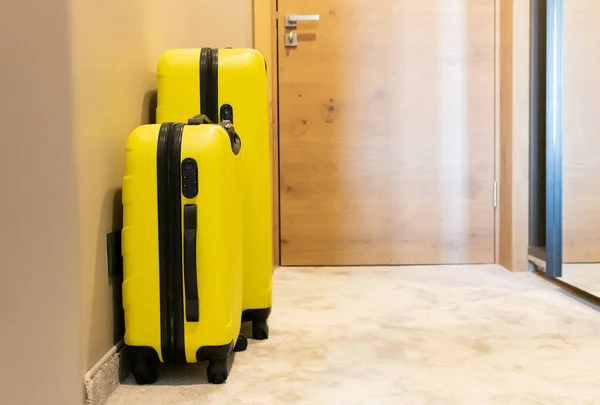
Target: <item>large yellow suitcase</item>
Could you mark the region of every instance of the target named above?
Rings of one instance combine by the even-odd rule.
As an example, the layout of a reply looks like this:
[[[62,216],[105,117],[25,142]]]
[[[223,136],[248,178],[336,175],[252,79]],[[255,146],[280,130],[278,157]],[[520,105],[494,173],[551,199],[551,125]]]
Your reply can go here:
[[[213,122],[232,121],[243,140],[244,150],[242,155],[244,206],[244,260],[243,321],[253,321],[253,338],[265,340],[268,336],[267,318],[271,312],[273,259],[272,246],[272,214],[270,152],[266,66],[261,53],[251,49],[203,49],[179,49],[167,51],[161,58],[158,68],[158,79],[157,122],[181,121],[200,113],[206,114]]]
[[[126,150],[126,173],[123,182],[124,227],[122,233],[123,271],[123,305],[125,313],[125,341],[131,361],[132,372],[139,385],[156,381],[158,363],[187,363],[208,360],[208,381],[221,384],[227,377],[227,359],[231,352],[244,350],[247,344],[240,332],[242,281],[242,206],[239,179],[241,142],[231,125],[200,125],[203,120],[199,117],[186,125],[179,123],[140,126],[129,136]]]

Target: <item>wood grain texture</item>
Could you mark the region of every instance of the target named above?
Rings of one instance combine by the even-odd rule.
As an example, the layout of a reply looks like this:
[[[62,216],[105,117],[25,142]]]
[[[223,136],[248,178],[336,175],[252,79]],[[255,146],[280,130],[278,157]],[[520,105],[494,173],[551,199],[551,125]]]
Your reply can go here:
[[[276,0],[254,0],[254,48],[261,52],[265,58],[267,65],[267,71],[269,87],[271,146],[271,154],[273,209],[273,260],[275,267],[280,264],[279,247],[279,167],[278,152],[279,148],[278,141],[279,136],[278,127],[278,94],[277,71],[276,20]]]
[[[600,99],[598,95],[600,88],[600,55],[598,51],[600,42],[600,2],[593,0],[567,0],[564,5],[564,94],[563,161],[563,258],[564,262],[600,262],[600,159],[598,155],[600,151],[600,120],[598,116],[600,109]]]
[[[512,229],[513,219],[513,88],[513,1],[500,1],[499,7],[498,30],[499,39],[498,44],[498,70],[497,74],[499,103],[499,145],[500,149],[499,170],[499,200],[498,213],[499,221],[498,262],[509,269],[512,265],[513,251],[512,245],[513,237]]]
[[[499,143],[499,190],[498,213],[499,234],[498,247],[498,263],[513,271],[526,271],[528,267],[528,230],[529,212],[528,208],[529,186],[529,45],[530,14],[529,1],[514,2],[497,0],[498,8],[498,56],[497,71]]]
[[[529,221],[529,129],[530,121],[529,117],[530,57],[530,1],[515,1],[513,9],[513,67],[512,80],[513,84],[512,101],[513,112],[512,117],[512,181],[510,185],[512,189],[512,224],[511,228],[512,242],[512,259],[509,269],[516,271],[528,271]]]
[[[495,9],[494,0],[401,0],[381,0],[376,6],[357,0],[339,2],[308,0],[279,0],[279,15],[320,13],[322,21],[299,23],[299,47],[289,50],[279,40],[281,256],[283,265],[328,265],[455,263],[490,263],[494,261],[494,220],[493,197],[494,163],[494,27]]]
[[[500,135],[500,55],[501,27],[501,15],[500,11],[501,3],[499,0],[494,0],[495,12],[494,22],[495,34],[495,50],[494,85],[495,98],[494,103],[494,137],[495,159],[494,176],[498,183],[499,191],[502,184],[499,173],[500,173]],[[494,220],[495,232],[494,257],[495,263],[500,263],[500,240],[501,234],[499,209],[500,207],[500,200],[498,197]]]

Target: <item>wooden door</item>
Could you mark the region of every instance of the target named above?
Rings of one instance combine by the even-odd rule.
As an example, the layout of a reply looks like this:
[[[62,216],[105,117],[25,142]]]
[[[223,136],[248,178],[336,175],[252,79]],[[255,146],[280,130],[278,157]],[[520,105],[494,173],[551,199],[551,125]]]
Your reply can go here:
[[[278,0],[279,25],[280,183],[281,260],[283,265],[330,265],[492,263],[494,259],[494,123],[495,11],[494,0]],[[298,47],[288,49],[284,44],[284,35],[291,32],[283,26],[285,14],[320,14],[320,22],[298,22]]]
[[[600,55],[598,51],[600,42],[600,2],[596,0],[569,0],[564,2],[564,22],[563,111],[564,115],[563,130],[563,261],[568,262],[600,262],[600,96]]]

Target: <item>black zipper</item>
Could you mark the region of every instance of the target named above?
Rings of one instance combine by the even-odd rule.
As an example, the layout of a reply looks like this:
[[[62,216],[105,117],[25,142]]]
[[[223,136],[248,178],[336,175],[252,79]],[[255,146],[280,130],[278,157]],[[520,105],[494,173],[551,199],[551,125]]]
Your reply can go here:
[[[219,49],[211,49],[211,56],[210,60],[211,66],[209,79],[211,83],[209,87],[209,107],[210,117],[214,123],[219,123],[219,111],[218,88],[218,75],[219,53]]]
[[[184,125],[177,123],[165,123],[160,127],[157,149],[157,177],[159,240],[160,304],[161,312],[161,347],[164,362],[175,363],[185,362],[183,303],[182,254],[181,180],[180,176],[181,142]]]
[[[201,109],[200,113],[206,115],[213,123],[219,123],[218,90],[218,49],[202,48],[200,58],[200,103]]]
[[[199,90],[200,96],[200,114],[203,114],[213,121],[213,117],[209,114],[209,104],[210,104],[208,96],[210,93],[209,89],[210,85],[211,56],[211,48],[202,48],[201,51],[199,64],[200,64]]]

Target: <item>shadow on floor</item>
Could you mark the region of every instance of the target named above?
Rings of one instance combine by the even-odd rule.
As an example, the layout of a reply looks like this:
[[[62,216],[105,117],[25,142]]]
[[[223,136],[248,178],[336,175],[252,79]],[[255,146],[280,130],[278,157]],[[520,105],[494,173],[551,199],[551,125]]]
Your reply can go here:
[[[559,287],[559,292],[569,298],[598,312],[600,312],[600,298],[576,287],[559,279],[550,279],[546,278],[543,272],[536,271],[535,274],[541,278]]]
[[[152,385],[159,386],[175,386],[198,385],[204,385],[208,384],[206,371],[209,362],[206,361],[198,363],[181,365],[165,365],[161,364],[159,368],[158,380]],[[122,381],[122,385],[137,385],[131,373],[127,378]],[[228,371],[230,374],[235,360],[235,353],[228,358]]]

